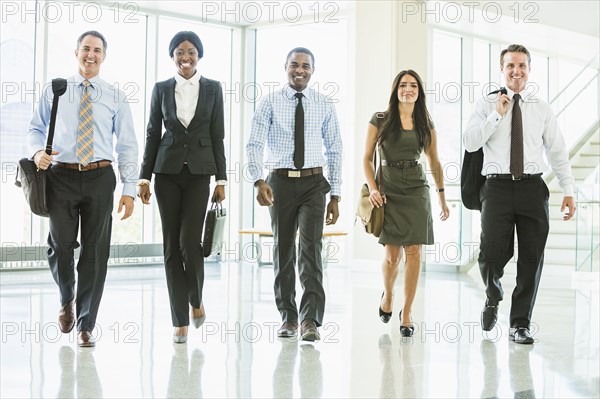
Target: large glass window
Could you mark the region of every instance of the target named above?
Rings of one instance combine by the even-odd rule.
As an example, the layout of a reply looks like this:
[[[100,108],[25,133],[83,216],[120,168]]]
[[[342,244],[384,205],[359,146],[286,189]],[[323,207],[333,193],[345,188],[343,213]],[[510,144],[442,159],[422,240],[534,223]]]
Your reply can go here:
[[[322,23],[278,25],[257,30],[256,47],[256,103],[262,97],[275,90],[282,88],[288,82],[284,67],[288,52],[295,47],[306,47],[315,55],[315,70],[308,86],[326,95],[335,105],[340,125],[340,129],[343,137],[348,137],[348,133],[353,130],[352,122],[353,120],[350,75],[347,35],[347,23],[345,19],[339,18],[336,23]],[[260,207],[253,198],[255,218],[254,222],[255,226],[270,226],[270,219],[267,207]],[[342,198],[353,198],[352,175],[352,168],[343,168]],[[353,140],[344,139],[344,154],[353,154]],[[348,156],[344,156],[345,162],[350,162]],[[342,225],[345,221],[339,220],[338,225]],[[322,39],[328,37],[327,41]]]
[[[442,223],[437,216],[433,218],[436,241],[435,247],[425,249],[427,261],[431,263],[453,264],[460,261],[460,241],[459,216],[460,208],[458,187],[460,176],[460,164],[462,155],[461,134],[461,98],[470,92],[463,89],[462,60],[462,40],[458,36],[433,30],[433,52],[435,59],[432,65],[432,75],[426,85],[428,105],[437,133],[437,147],[440,161],[443,166],[446,191],[446,197],[452,218]],[[435,216],[441,211],[438,204],[434,181],[428,164],[428,179],[431,187],[432,209]]]
[[[231,137],[232,133],[229,122],[231,115],[230,101],[235,101],[235,96],[228,96],[226,90],[231,87],[231,63],[232,29],[227,27],[210,26],[183,20],[161,17],[158,24],[157,63],[157,75],[155,81],[163,81],[173,77],[177,72],[173,59],[169,57],[168,52],[169,43],[176,33],[182,31],[193,31],[201,38],[205,56],[198,63],[197,70],[204,77],[221,82],[224,90],[225,128],[225,144],[228,170],[234,170],[231,166],[230,147],[231,143],[237,146],[239,144],[240,134],[239,130],[235,129],[235,137]],[[155,200],[151,209],[153,209],[152,238],[153,242],[162,242],[162,233],[159,215]],[[230,191],[228,186],[226,201],[231,209],[240,209],[237,199],[229,195]],[[229,184],[237,184],[234,176],[228,176]],[[214,178],[212,181],[211,190],[214,189]],[[143,149],[144,142],[142,139],[141,144]]]
[[[168,79],[175,73],[175,66],[167,53],[168,43],[176,32],[183,30],[196,31],[203,41],[206,57],[199,62],[199,70],[202,75],[223,82],[225,87],[230,87],[232,68],[232,36],[236,29],[147,14],[140,11],[135,3],[119,4],[92,3],[84,5],[73,4],[68,7],[58,2],[42,8],[40,18],[31,17],[24,22],[18,13],[13,16],[7,15],[2,24],[1,61],[2,96],[0,125],[1,139],[0,153],[3,177],[1,184],[0,208],[2,213],[0,237],[3,246],[41,246],[45,244],[49,220],[32,215],[24,200],[22,190],[14,186],[16,162],[20,157],[32,155],[25,153],[25,136],[42,87],[53,78],[73,76],[79,72],[75,54],[77,38],[85,31],[96,30],[102,33],[108,41],[106,59],[101,68],[100,77],[123,92],[131,108],[139,150],[138,166],[143,155],[150,91],[156,81]],[[115,254],[114,261],[120,262],[119,256],[135,256],[135,243],[162,243],[160,221],[155,200],[149,208],[136,201],[133,217],[121,222],[116,205],[121,195],[122,186],[118,174],[118,184],[115,194],[112,240],[113,245],[134,250]],[[226,134],[225,145],[227,153],[231,154],[230,144],[238,145],[239,137],[231,139],[231,104],[225,103]],[[32,10],[41,3],[16,4]],[[38,250],[32,258],[43,257],[43,252]],[[239,210],[237,202],[231,206]]]
[[[74,52],[77,47],[77,40],[81,33],[90,30],[96,30],[103,34],[107,40],[106,59],[101,66],[100,77],[117,89],[122,90],[131,109],[140,152],[139,157],[140,161],[144,134],[145,82],[146,49],[147,45],[146,36],[147,17],[142,14],[115,8],[105,8],[95,5],[87,8],[88,12],[80,18],[75,18],[69,23],[48,23],[47,76],[43,78],[44,82],[56,77],[67,77],[78,73],[78,64]],[[142,204],[137,200],[133,215],[125,221],[121,221],[122,214],[117,213],[116,205],[121,197],[122,189],[119,173],[117,172],[117,187],[115,191],[115,208],[113,215],[112,243],[122,245],[142,242]],[[128,40],[122,40],[125,36]]]
[[[0,211],[2,218],[0,225],[0,242],[2,246],[15,246],[19,247],[31,243],[32,225],[39,225],[39,217],[31,215],[21,190],[14,185],[18,158],[32,155],[25,152],[25,134],[29,125],[34,104],[37,100],[33,94],[34,66],[34,44],[35,24],[22,24],[21,18],[17,15],[3,15],[3,19],[0,29],[0,79],[2,98],[0,104],[0,163],[2,170],[2,180],[0,184]]]
[[[551,98],[553,109],[557,115],[557,119],[568,148],[574,145],[599,117],[599,108],[598,71],[596,67],[598,54],[596,53],[594,62],[586,68],[582,65],[564,60],[559,60],[551,64],[551,76],[555,79],[557,84]]]
[[[438,133],[440,157],[446,165],[459,165],[462,154],[460,142],[462,132],[478,100],[489,91],[490,85],[505,85],[499,65],[499,53],[509,44],[473,38],[468,36],[462,37],[454,33],[434,29],[432,35],[432,83],[427,84],[430,108]],[[593,59],[586,69],[583,64],[559,58],[553,58],[539,52],[532,52],[528,88],[541,99],[551,103],[568,147],[572,147],[598,118],[598,73]],[[474,212],[467,211],[457,202],[458,206],[462,213],[459,223],[463,231],[456,229],[456,225],[451,223],[437,223],[435,227],[436,239],[446,243],[462,242],[461,248],[468,251],[467,255],[473,251],[472,242],[478,241],[480,226],[479,219]],[[446,198],[459,199],[458,186],[455,191],[450,190]],[[460,176],[456,176],[453,182],[451,173],[446,173],[446,183],[458,182]],[[453,82],[462,82],[461,89],[463,93],[450,90],[455,86],[460,86]],[[437,258],[451,260],[453,256],[443,255]],[[453,100],[461,94],[462,103]]]
[[[548,57],[535,53],[531,53],[531,64],[529,78],[530,89],[542,100],[548,102],[549,100],[548,61]]]

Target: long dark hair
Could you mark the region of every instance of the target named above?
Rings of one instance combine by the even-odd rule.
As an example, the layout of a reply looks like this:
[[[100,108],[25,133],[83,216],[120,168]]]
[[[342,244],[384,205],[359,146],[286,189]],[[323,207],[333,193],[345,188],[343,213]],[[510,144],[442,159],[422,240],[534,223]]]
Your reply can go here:
[[[403,70],[398,74],[394,80],[387,110],[381,124],[377,139],[380,144],[396,132],[405,130],[402,126],[398,105],[399,105],[398,90],[401,80],[407,73],[416,79],[418,87],[418,97],[414,107],[413,116],[413,123],[418,135],[420,147],[424,149],[428,148],[431,142],[431,130],[434,126],[430,115],[426,106],[426,97],[421,78],[414,70]]]

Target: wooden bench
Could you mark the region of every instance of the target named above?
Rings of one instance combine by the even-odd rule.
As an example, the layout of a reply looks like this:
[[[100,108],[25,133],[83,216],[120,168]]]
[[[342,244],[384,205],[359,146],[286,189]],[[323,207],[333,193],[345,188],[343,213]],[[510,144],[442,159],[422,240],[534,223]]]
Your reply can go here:
[[[267,265],[272,265],[273,261],[262,261],[263,239],[273,237],[273,232],[268,228],[258,228],[246,228],[239,230],[239,234],[246,235],[258,235],[258,242],[259,250],[257,254],[257,262],[259,267]],[[336,247],[332,240],[333,237],[345,236],[349,233],[342,231],[337,231],[324,229],[323,234],[323,238],[326,240],[323,244],[324,255],[323,259],[324,267],[329,263],[333,263],[333,257],[337,251],[335,251]]]

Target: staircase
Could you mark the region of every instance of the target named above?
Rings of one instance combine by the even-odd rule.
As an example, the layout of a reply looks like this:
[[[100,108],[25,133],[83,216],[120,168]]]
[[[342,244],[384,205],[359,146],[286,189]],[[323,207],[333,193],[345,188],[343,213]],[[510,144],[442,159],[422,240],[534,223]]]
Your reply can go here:
[[[563,192],[554,173],[550,173],[545,179],[550,191],[549,207],[550,223],[550,231],[545,252],[544,263],[548,265],[560,265],[575,268],[577,226],[575,218],[566,222],[561,219],[564,213],[560,211],[563,197]],[[595,173],[600,164],[600,121],[596,120],[575,146],[571,150],[569,156],[576,187],[583,185],[586,179]]]

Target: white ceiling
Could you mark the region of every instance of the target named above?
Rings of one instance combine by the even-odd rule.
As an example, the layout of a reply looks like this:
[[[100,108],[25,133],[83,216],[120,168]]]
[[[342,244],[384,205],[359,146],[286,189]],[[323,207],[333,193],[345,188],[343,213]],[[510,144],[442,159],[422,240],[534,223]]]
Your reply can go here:
[[[204,22],[219,22],[231,25],[244,26],[262,25],[274,22],[286,21],[292,23],[313,21],[322,22],[327,18],[335,18],[340,16],[344,11],[352,8],[354,1],[348,0],[341,1],[299,0],[295,1],[283,0],[247,0],[195,1],[189,0],[155,1],[140,0],[134,3],[143,11],[150,11],[165,14],[192,16]]]
[[[202,21],[222,22],[233,25],[245,26],[285,20],[294,23],[299,15],[304,22],[317,18],[321,21],[328,16],[335,17],[354,7],[355,1],[325,1],[305,0],[289,1],[285,0],[273,1],[269,0],[203,1],[182,0],[166,1],[152,1],[142,0],[134,3],[142,10],[166,14],[192,16]],[[440,10],[446,5],[466,4],[471,8],[484,9],[490,12],[501,8],[502,15],[513,18],[516,11],[519,17],[524,23],[541,24],[571,31],[594,37],[600,37],[600,0],[539,0],[535,1],[509,0],[484,1],[470,0],[443,1],[427,0],[428,7],[435,7],[432,3],[439,3]],[[415,5],[417,1],[404,1],[407,7]],[[358,0],[369,2],[374,0]]]
[[[497,9],[496,4],[502,11],[502,15],[512,18],[517,14],[523,23],[540,24],[583,34],[594,37],[600,37],[600,0],[574,0],[570,1],[560,0],[543,0],[533,1],[511,0],[505,1],[472,1],[469,3],[476,3],[475,8],[492,10]],[[464,0],[457,3],[466,3]]]

